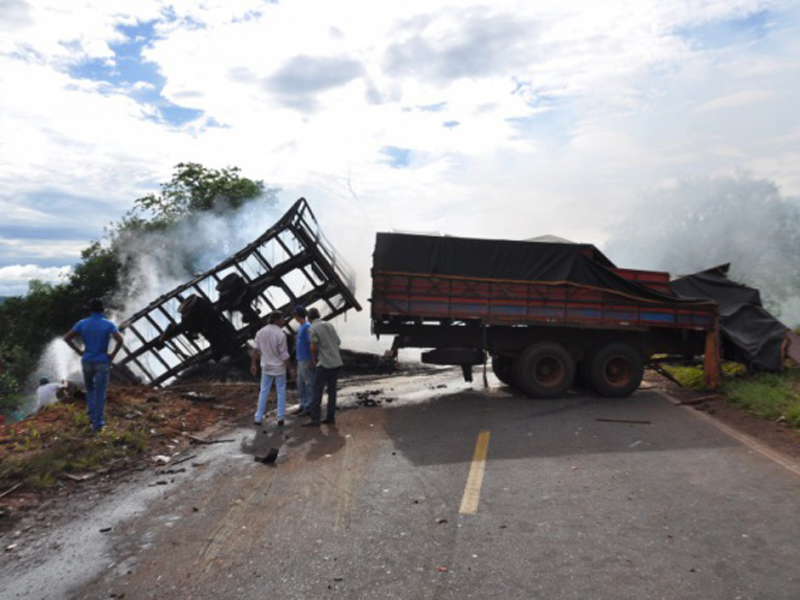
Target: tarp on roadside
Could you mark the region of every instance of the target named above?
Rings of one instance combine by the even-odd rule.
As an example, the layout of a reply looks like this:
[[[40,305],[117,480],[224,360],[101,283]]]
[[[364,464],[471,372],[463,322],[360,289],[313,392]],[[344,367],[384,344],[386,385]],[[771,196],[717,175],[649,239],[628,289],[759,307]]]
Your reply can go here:
[[[781,371],[783,367],[783,356],[782,349],[789,329],[763,308],[758,290],[730,280],[727,276],[730,265],[725,264],[697,273],[680,277],[670,282],[670,288],[679,296],[686,299],[712,299],[718,304],[720,312],[720,326],[723,343],[723,357],[742,363],[754,368],[769,371]]]

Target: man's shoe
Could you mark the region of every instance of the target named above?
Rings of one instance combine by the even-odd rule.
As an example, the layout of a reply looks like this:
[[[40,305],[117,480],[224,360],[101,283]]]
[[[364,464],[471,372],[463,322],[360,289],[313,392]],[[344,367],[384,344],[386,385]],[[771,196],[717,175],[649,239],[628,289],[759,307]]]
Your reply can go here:
[[[279,427],[283,427],[284,425],[284,419],[279,419],[277,422],[277,426]]]
[[[306,422],[301,424],[302,427],[319,427],[320,425],[320,421],[311,420],[311,421]]]
[[[333,418],[327,418],[322,421],[322,423],[323,423],[331,425],[335,425],[335,419]]]
[[[253,424],[255,425],[253,426],[261,426],[263,422],[262,420],[254,420]]]
[[[292,411],[290,415],[297,416],[301,416],[307,414],[306,410],[302,407],[298,407],[298,408]]]

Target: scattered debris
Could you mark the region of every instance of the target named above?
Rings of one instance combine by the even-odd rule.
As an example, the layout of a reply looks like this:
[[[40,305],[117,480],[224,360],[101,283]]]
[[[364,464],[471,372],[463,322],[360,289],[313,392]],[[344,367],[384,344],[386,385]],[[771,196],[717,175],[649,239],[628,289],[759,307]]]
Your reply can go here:
[[[697,398],[689,399],[681,401],[677,404],[682,405],[696,405],[709,400],[719,400],[723,399],[721,395],[713,394],[711,395],[704,396]]]
[[[448,520],[445,518],[437,518],[436,521],[437,524],[443,524],[448,523]]]
[[[275,463],[279,453],[279,448],[270,448],[266,455],[257,455],[253,458],[257,462],[261,462],[265,464],[271,464]]]
[[[17,547],[18,545],[17,543],[13,543],[13,544],[8,545],[5,549],[6,552],[10,552],[14,551]]]
[[[173,466],[175,466],[196,457],[198,455],[196,454],[191,454],[174,461],[173,462]]]
[[[110,527],[104,527],[99,530],[100,533],[106,533],[111,531],[113,529]]]
[[[601,418],[594,419],[599,422],[611,422],[615,423],[636,424],[651,424],[651,421],[647,420],[639,420],[623,419]]]
[[[90,473],[75,474],[69,473],[60,473],[59,477],[73,481],[78,482],[83,482],[93,478],[98,474],[90,471]]]
[[[216,396],[212,395],[204,394],[199,393],[195,391],[190,391],[181,394],[180,397],[184,399],[195,401],[212,401],[216,400]]]
[[[152,460],[157,464],[161,465],[165,465],[169,463],[171,459],[172,458],[166,455],[155,455]]]
[[[0,493],[0,498],[1,498],[11,493],[22,485],[22,483],[18,483],[2,493]]]
[[[438,572],[448,572],[448,568],[443,566],[438,566],[437,569]]]
[[[188,438],[191,442],[199,444],[209,444],[224,443],[235,442],[235,439],[230,439],[210,440],[191,435],[188,436]]]
[[[368,407],[374,407],[378,406],[381,402],[380,400],[376,400],[375,397],[381,395],[383,392],[383,390],[368,390],[356,393],[356,397],[357,399],[356,404],[361,406]]]
[[[156,471],[156,474],[164,475],[177,474],[186,472],[186,468],[181,468],[179,469],[172,469],[162,470]]]

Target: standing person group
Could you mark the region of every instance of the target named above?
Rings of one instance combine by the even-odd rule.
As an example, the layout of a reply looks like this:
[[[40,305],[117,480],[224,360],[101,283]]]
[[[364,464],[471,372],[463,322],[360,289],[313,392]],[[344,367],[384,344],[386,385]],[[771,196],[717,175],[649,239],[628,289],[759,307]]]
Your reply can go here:
[[[274,311],[267,316],[267,325],[258,331],[255,338],[255,347],[251,356],[251,372],[254,376],[258,374],[259,362],[261,370],[261,382],[258,402],[254,420],[254,425],[262,425],[265,414],[268,396],[274,380],[277,397],[277,426],[283,426],[285,417],[287,373],[292,375],[293,371],[287,346],[286,335],[283,330],[285,323],[283,315],[279,311]]]
[[[313,400],[309,416],[310,420],[302,425],[309,427],[319,426],[321,422],[321,404],[323,392],[327,388],[328,400],[326,418],[323,422],[331,425],[335,424],[336,401],[338,376],[343,363],[340,351],[341,341],[333,325],[320,319],[320,312],[315,308],[310,308],[307,314],[311,324],[309,331],[312,361],[316,366]]]
[[[115,324],[104,316],[104,307],[101,299],[94,299],[89,304],[90,316],[78,322],[64,337],[65,342],[82,357],[82,368],[87,397],[87,410],[93,434],[99,432],[105,427],[104,410],[110,365],[123,345],[123,339]],[[84,345],[82,351],[73,340],[80,336]],[[108,349],[111,337],[117,342],[110,354]]]
[[[302,306],[296,306],[293,316],[299,325],[296,350],[297,366],[297,381],[299,406],[292,414],[298,416],[309,416],[310,420],[302,426],[318,426],[322,423],[335,424],[336,401],[338,376],[343,363],[340,351],[341,342],[333,325],[320,319],[320,313],[316,308],[306,309]],[[267,316],[267,325],[258,331],[255,338],[255,347],[252,353],[251,370],[253,375],[258,375],[259,363],[262,372],[259,397],[254,420],[254,425],[262,425],[266,410],[268,396],[274,380],[277,397],[277,425],[283,427],[285,418],[287,373],[294,374],[287,346],[286,335],[283,329],[286,320],[280,312],[274,311]],[[324,390],[327,390],[328,398],[326,419],[321,420],[321,403]]]

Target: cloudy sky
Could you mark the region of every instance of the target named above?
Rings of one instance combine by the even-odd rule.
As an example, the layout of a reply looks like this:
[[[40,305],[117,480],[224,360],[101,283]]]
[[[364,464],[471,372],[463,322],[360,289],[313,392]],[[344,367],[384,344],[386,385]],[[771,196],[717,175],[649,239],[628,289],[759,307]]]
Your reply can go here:
[[[282,207],[303,195],[308,199],[334,245],[362,272],[367,268],[376,230],[407,230],[517,239],[549,233],[602,246],[613,223],[645,191],[686,176],[728,173],[742,169],[777,183],[785,196],[800,196],[800,10],[797,2],[746,0],[463,1],[411,0],[400,2],[213,0],[0,0],[0,296],[25,292],[29,278],[55,280],[78,260],[80,251],[132,206],[133,200],[168,181],[177,162],[196,161],[210,167],[239,166],[247,176],[281,188]],[[264,229],[275,215],[265,215]]]

